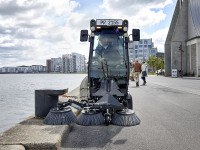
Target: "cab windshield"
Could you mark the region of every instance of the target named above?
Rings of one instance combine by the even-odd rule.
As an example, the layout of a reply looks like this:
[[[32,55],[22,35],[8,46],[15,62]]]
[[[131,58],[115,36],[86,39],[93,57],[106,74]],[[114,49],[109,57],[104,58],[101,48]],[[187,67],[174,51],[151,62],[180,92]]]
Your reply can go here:
[[[94,42],[90,59],[91,59],[90,64],[90,83],[92,83],[91,87],[95,90],[99,88],[100,86],[101,80],[104,78],[111,78],[115,80],[120,88],[120,89],[125,86],[126,88],[127,80],[127,70],[128,72],[127,65],[127,52],[125,51],[124,44],[123,32],[118,30],[119,29],[111,28],[113,29],[108,29],[102,30],[99,32],[95,32]]]

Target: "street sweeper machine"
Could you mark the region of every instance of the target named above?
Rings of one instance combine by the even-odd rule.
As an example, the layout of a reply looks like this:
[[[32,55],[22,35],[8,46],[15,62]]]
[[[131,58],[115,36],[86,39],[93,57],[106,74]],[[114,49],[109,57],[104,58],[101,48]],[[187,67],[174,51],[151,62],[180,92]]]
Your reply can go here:
[[[75,122],[80,125],[97,125],[104,124],[109,125],[110,123],[115,125],[126,126],[132,126],[140,124],[140,120],[135,113],[132,106],[132,96],[128,93],[129,80],[129,76],[130,72],[129,65],[130,65],[129,60],[128,45],[130,41],[130,35],[132,35],[132,41],[140,41],[140,29],[132,29],[132,34],[128,35],[128,20],[114,19],[101,19],[93,20],[93,18],[90,22],[90,28],[91,32],[89,35],[88,30],[81,30],[80,35],[80,42],[89,41],[90,45],[89,51],[88,74],[88,82],[87,89],[88,93],[86,94],[85,99],[81,99],[80,101],[68,100],[68,102],[58,103],[58,106],[56,108],[52,108],[47,116],[44,121],[44,123],[49,124],[69,124]],[[77,119],[71,110],[69,106],[73,106],[78,109],[82,109],[81,113]],[[59,118],[54,120],[53,118]]]

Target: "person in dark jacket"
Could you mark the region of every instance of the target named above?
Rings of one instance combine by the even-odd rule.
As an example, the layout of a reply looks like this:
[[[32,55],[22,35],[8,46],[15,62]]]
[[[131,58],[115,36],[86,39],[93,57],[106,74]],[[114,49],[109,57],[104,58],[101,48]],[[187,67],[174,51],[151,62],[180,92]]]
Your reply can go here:
[[[136,58],[134,64],[133,62],[132,68],[135,68],[135,72],[134,75],[136,83],[136,86],[139,86],[139,76],[141,72],[141,65],[138,61],[138,58]]]
[[[118,50],[117,50],[115,46],[113,46],[111,42],[108,42],[108,37],[106,36],[109,36],[105,34],[101,34],[100,36],[99,34],[98,41],[99,39],[99,44],[96,48],[95,50],[96,54],[101,55],[101,54],[103,55],[107,55],[112,54],[113,56],[113,52],[116,52],[117,55],[120,55]]]
[[[108,35],[104,34],[100,34],[98,37],[99,43],[96,48],[95,51],[95,56],[100,57],[101,59],[101,61],[105,61],[109,62],[118,60],[119,61],[121,59],[120,54],[116,46],[113,45],[111,41],[110,43],[108,40]]]

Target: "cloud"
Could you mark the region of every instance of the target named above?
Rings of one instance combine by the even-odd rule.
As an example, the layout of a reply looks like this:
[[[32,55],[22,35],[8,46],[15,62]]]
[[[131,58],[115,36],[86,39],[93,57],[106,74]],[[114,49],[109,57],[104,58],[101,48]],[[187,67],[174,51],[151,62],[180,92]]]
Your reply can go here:
[[[153,34],[149,35],[144,32],[142,34],[142,38],[152,38],[153,43],[154,41],[154,46],[158,48],[158,51],[163,52],[164,52],[164,44],[168,33],[169,27],[164,28],[166,29],[162,29],[155,32]]]
[[[117,0],[104,0],[102,5],[99,7],[106,10],[105,11],[103,14],[104,16],[114,18],[121,18],[130,20],[129,23],[132,29],[134,27],[142,28],[149,27],[160,22],[161,21],[165,19],[166,15],[167,14],[164,14],[162,10],[161,10],[157,12],[150,10],[153,9],[160,9],[165,7],[166,5],[171,4],[172,4],[172,0],[129,0],[125,1]]]
[[[0,4],[1,4],[0,7],[0,14],[3,16],[12,16],[22,13],[26,13],[30,11],[30,10],[41,9],[45,8],[47,5],[47,3],[40,3],[36,0],[37,1],[29,1],[23,0],[25,1],[17,0],[19,1],[13,0],[9,0],[7,1],[1,1]]]
[[[129,0],[125,1],[119,0],[104,0],[102,4],[99,7],[94,0],[89,8],[86,3],[81,4],[75,0],[0,0],[0,67],[11,65],[27,65],[40,64],[45,65],[46,59],[60,57],[64,54],[75,52],[83,54],[88,58],[90,42],[80,42],[80,29],[90,29],[90,19],[129,19],[129,29],[136,28],[143,28],[152,26],[165,19],[166,15],[162,9],[173,2],[170,0]],[[162,30],[160,30],[151,35],[143,34],[147,37],[152,38],[156,46],[160,47],[163,42],[162,36],[166,36]]]
[[[69,27],[61,26],[56,24],[58,17],[62,22],[62,19],[70,16],[74,8],[81,6],[79,3],[75,1],[66,0],[60,1],[62,0],[36,0],[32,1],[28,0],[0,0],[0,59],[0,66],[13,63],[13,65],[21,65],[22,60],[28,64],[26,65],[31,65],[37,63],[45,65],[45,59],[53,57],[60,57],[59,54],[63,53],[67,53],[66,49],[70,49],[72,42],[74,44],[73,33]],[[65,52],[63,50],[65,48]]]

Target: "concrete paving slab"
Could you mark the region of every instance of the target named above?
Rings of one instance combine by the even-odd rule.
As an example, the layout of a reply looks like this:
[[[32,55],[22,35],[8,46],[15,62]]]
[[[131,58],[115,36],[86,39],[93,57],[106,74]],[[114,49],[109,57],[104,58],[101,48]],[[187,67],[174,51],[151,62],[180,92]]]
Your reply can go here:
[[[27,150],[23,147],[25,146],[19,145],[2,145],[4,146],[0,146],[0,150]]]
[[[22,144],[26,149],[33,150],[42,150],[46,149],[51,150],[56,150],[60,148],[62,140],[62,137],[69,133],[70,125],[46,125],[43,123],[43,119],[36,119],[34,115],[30,116],[30,117],[11,128],[0,135],[0,145],[18,145]],[[79,112],[73,108],[72,109],[76,116]]]

